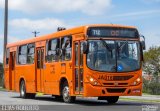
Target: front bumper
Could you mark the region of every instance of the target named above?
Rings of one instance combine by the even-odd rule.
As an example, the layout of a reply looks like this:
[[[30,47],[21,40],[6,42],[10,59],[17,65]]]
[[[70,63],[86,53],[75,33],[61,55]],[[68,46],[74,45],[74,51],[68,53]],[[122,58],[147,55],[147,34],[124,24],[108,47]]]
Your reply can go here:
[[[87,97],[93,97],[108,96],[141,96],[142,94],[142,83],[138,84],[140,85],[134,86],[120,87],[114,86],[116,87],[108,87],[98,86],[94,86],[89,83],[85,83],[84,88],[84,93],[85,91],[84,96]]]

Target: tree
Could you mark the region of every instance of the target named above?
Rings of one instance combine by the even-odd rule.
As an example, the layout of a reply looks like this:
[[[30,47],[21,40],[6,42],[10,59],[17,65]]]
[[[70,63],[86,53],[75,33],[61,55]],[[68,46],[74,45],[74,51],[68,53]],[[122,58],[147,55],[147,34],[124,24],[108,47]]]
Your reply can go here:
[[[156,82],[158,82],[158,76],[160,73],[160,47],[150,47],[148,51],[144,52],[144,61],[143,68],[146,73],[152,75],[157,79]]]

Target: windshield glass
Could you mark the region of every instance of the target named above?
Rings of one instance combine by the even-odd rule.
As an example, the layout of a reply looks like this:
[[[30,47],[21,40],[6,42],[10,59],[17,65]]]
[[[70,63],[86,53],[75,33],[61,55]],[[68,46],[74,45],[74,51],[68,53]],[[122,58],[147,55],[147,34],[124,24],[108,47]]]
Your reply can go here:
[[[140,56],[139,47],[139,43],[135,41],[118,41],[104,40],[100,39],[102,40],[89,40],[89,51],[87,55],[87,63],[88,67],[94,70],[112,72],[121,72],[132,71],[136,70],[140,68]]]

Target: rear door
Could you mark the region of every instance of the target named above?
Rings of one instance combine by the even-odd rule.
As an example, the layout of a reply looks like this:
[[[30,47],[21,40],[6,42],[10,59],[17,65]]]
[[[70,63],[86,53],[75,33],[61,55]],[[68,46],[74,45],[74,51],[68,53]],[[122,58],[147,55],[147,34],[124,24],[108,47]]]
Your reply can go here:
[[[44,62],[44,47],[40,47],[36,49],[36,60],[37,58],[36,63],[36,88],[37,92],[44,92],[44,68],[43,70]]]

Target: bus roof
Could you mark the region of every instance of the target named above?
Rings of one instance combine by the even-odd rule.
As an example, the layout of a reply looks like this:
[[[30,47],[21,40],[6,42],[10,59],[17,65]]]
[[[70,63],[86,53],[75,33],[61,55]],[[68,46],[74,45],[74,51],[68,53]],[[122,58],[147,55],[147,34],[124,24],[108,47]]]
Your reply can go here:
[[[135,28],[133,29],[137,28],[133,26],[127,26],[115,24],[96,24],[92,25],[89,25],[81,26],[69,29],[56,32],[46,35],[34,37],[30,39],[23,40],[16,42],[7,44],[7,48],[12,47],[18,46],[20,45],[32,43],[45,40],[48,39],[59,37],[64,36],[76,34],[85,32],[85,30],[89,27],[114,27],[129,28]]]

